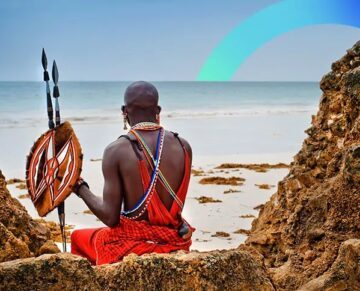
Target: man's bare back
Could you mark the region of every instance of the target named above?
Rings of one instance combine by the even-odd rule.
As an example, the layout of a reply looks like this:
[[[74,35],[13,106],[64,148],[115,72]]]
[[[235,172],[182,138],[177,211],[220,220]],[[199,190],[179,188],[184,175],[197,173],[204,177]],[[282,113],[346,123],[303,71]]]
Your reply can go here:
[[[144,191],[138,164],[138,159],[136,151],[140,154],[142,159],[145,159],[143,151],[134,147],[128,139],[122,137],[108,146],[104,155],[103,166],[103,170],[109,177],[105,180],[110,184],[112,189],[113,201],[117,201],[116,213],[119,214],[123,203],[125,210],[133,208],[143,196]],[[185,167],[185,153],[182,144],[185,146],[185,150],[191,155],[191,148],[188,143],[182,138],[178,139],[172,132],[166,131],[160,169],[172,188],[176,192],[179,188],[184,177]],[[154,155],[155,155],[156,142],[159,131],[141,132],[142,136]],[[162,201],[168,210],[170,209],[173,199],[169,194],[166,189],[157,183],[156,189]],[[148,172],[151,173],[152,169],[147,162]],[[129,136],[135,143],[135,137],[130,134]],[[146,211],[144,215],[139,218],[146,219]],[[120,183],[111,180],[113,179],[120,181]],[[117,173],[117,175],[109,174],[111,173]],[[116,194],[121,193],[121,195]]]
[[[78,191],[81,196],[89,208],[102,222],[111,227],[118,224],[123,203],[126,210],[133,208],[144,194],[144,190],[138,163],[138,158],[131,141],[122,137],[112,143],[105,149],[102,166],[104,181],[103,198],[97,197],[86,187],[81,187]],[[158,100],[157,92],[154,86],[145,82],[137,82],[129,86],[125,94],[125,106],[123,106],[123,112],[127,122],[132,126],[142,122],[152,122],[157,123],[161,109],[157,104]],[[177,138],[172,132],[166,131],[160,168],[173,190],[177,191],[183,179],[185,170],[185,166],[184,147],[190,158],[190,166],[191,168],[192,151],[188,142],[182,138]],[[154,155],[155,151],[157,138],[159,130],[154,131],[142,131],[142,136]],[[170,209],[173,199],[165,188],[157,183],[156,188],[161,200],[168,210]],[[147,163],[149,175],[152,170],[150,164]],[[139,219],[147,219],[146,212]],[[130,140],[135,140],[134,136],[129,133]],[[139,150],[141,158],[145,158],[143,152]]]

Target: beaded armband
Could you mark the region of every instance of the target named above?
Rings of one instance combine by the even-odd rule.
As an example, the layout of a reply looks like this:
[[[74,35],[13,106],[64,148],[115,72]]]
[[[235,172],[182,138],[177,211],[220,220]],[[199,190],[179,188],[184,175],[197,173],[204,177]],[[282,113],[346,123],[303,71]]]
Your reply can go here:
[[[79,197],[81,198],[80,194],[79,196],[79,191],[82,186],[86,186],[89,190],[90,188],[88,184],[84,179],[80,178],[76,183],[73,188],[73,192]]]

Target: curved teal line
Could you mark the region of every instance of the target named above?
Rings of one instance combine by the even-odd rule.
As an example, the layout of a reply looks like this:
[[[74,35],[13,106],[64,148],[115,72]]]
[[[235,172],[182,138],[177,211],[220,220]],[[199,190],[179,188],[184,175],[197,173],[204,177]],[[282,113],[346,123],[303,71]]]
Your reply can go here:
[[[331,24],[336,24],[350,26],[360,28],[360,1],[356,0],[285,0],[269,6],[243,21],[222,40],[215,48],[207,59],[199,74],[197,79],[201,81],[224,81],[231,80],[239,67],[245,60],[259,48],[274,38],[290,31],[312,25]]]

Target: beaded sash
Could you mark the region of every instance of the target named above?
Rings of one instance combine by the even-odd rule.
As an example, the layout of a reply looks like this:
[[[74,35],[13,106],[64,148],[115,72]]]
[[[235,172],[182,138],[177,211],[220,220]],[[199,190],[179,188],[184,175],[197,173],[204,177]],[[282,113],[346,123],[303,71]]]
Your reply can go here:
[[[125,210],[120,213],[125,216],[126,216],[130,219],[136,219],[140,217],[146,210],[155,189],[159,174],[159,169],[163,146],[164,141],[165,131],[162,127],[156,124],[150,123],[141,123],[132,127],[131,131],[140,130],[155,130],[160,129],[158,136],[154,160],[154,165],[149,186],[142,197],[139,201],[134,208],[125,211]],[[128,215],[136,211],[142,207],[142,209],[137,215],[132,217],[128,217]]]
[[[156,160],[152,154],[151,150],[149,148],[144,140],[141,135],[134,130],[131,130],[131,131],[140,143],[143,148],[145,151],[145,156],[148,162],[153,170],[156,164]],[[183,209],[183,203],[172,188],[165,177],[164,176],[160,169],[159,168],[159,173],[158,175],[162,184],[173,198],[180,208],[181,209]]]

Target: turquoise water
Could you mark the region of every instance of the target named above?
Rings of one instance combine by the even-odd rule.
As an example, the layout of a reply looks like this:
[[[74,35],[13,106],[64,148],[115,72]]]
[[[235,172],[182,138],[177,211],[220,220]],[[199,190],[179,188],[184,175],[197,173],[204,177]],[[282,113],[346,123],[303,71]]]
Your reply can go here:
[[[316,107],[320,93],[317,83],[306,82],[177,82],[154,82],[160,93],[160,104],[163,109],[163,115],[172,118],[196,118],[221,116],[271,114],[280,114],[298,112],[310,112]],[[123,100],[123,94],[129,82],[61,82],[60,87],[60,103],[62,115],[68,119],[80,122],[85,121],[99,122],[113,120],[117,120]],[[46,109],[45,86],[43,82],[0,82],[0,127],[37,125],[39,121],[46,123]]]

